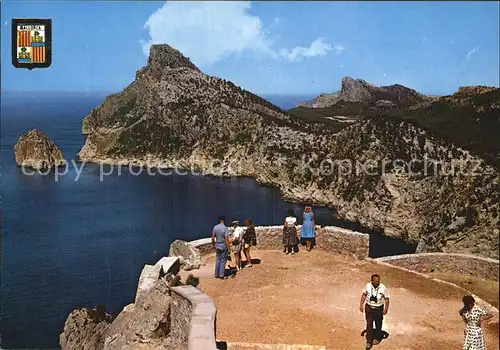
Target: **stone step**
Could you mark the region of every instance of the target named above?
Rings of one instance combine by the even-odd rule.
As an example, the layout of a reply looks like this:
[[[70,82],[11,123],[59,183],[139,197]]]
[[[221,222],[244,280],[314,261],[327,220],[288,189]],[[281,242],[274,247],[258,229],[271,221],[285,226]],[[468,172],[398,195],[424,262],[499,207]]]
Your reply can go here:
[[[217,349],[222,350],[270,350],[324,350],[328,349],[324,346],[309,345],[291,344],[267,344],[257,343],[235,342],[230,342],[218,341]]]

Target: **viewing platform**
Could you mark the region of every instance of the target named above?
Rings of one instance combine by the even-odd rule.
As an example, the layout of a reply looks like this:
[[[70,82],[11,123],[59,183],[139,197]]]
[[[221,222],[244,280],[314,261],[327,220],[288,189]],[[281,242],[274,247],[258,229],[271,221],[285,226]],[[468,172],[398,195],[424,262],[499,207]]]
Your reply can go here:
[[[238,350],[257,349],[344,349],[363,348],[366,340],[360,335],[365,327],[364,315],[358,311],[361,291],[374,272],[380,274],[391,295],[390,311],[384,318],[383,329],[389,333],[389,337],[381,342],[383,349],[442,349],[461,348],[463,339],[463,323],[458,315],[463,295],[472,293],[461,286],[433,276],[434,271],[447,279],[460,273],[463,278],[478,276],[482,278],[470,285],[474,289],[488,284],[492,290],[480,290],[484,299],[476,296],[477,303],[494,314],[494,319],[484,327],[488,349],[498,349],[498,304],[490,304],[498,295],[498,274],[492,272],[499,261],[460,254],[433,253],[425,254],[410,254],[377,259],[368,258],[369,235],[336,227],[317,227],[317,247],[309,252],[301,248],[296,255],[285,255],[281,244],[282,226],[256,227],[257,246],[251,249],[253,267],[243,269],[235,274],[230,273],[227,280],[214,279],[215,256],[210,237],[188,242],[190,246],[200,250],[204,264],[200,269],[180,272],[184,279],[190,273],[200,278],[199,289],[213,300],[217,309],[216,336],[218,349],[234,349]],[[406,259],[413,259],[417,262],[413,271]],[[453,264],[460,267],[454,275]],[[479,269],[479,274],[473,274],[472,269]]]

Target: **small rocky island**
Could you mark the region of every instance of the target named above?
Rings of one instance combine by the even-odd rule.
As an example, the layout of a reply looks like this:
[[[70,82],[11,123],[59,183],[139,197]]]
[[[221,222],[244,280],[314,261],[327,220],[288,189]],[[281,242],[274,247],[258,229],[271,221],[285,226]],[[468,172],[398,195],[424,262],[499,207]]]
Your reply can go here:
[[[23,166],[35,169],[48,169],[65,165],[63,154],[59,147],[44,134],[40,130],[32,129],[19,138],[14,147],[15,160],[18,166]]]

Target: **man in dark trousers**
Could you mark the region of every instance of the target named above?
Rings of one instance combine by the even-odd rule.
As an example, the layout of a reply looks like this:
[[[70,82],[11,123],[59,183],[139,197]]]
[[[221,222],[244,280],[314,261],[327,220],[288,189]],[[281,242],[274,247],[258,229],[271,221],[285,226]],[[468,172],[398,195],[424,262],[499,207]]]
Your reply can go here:
[[[373,344],[378,344],[382,339],[382,328],[383,316],[387,314],[389,307],[389,295],[387,289],[380,281],[380,277],[377,273],[371,276],[371,282],[367,283],[364,288],[361,297],[359,308],[360,312],[365,312],[366,324],[366,349],[371,349]],[[375,335],[373,331],[373,323],[375,323]]]
[[[229,231],[225,224],[225,219],[222,215],[219,219],[219,223],[213,228],[211,240],[216,250],[215,278],[222,279],[226,279],[225,273],[225,269],[228,256],[228,251],[230,246],[229,237]]]

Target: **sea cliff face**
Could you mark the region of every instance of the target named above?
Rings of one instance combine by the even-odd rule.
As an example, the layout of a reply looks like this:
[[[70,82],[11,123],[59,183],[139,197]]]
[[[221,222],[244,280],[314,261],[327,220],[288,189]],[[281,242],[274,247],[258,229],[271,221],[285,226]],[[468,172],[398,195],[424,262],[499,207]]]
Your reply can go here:
[[[494,231],[498,223],[498,170],[486,164],[482,158],[400,118],[386,117],[386,103],[379,108],[370,109],[367,115],[346,121],[324,117],[307,118],[289,114],[259,97],[225,80],[205,75],[180,53],[167,45],[152,45],[148,65],[136,72],[136,80],[120,93],[110,96],[84,119],[82,130],[88,137],[79,155],[81,161],[183,168],[221,176],[250,176],[261,182],[279,187],[284,197],[294,201],[309,201],[334,208],[341,218],[354,221],[385,234],[419,243],[419,251],[464,252],[498,258],[498,231]],[[429,162],[424,168],[424,159],[441,161],[441,167]],[[400,166],[413,160],[410,173]],[[419,104],[423,101],[422,95],[412,93]],[[451,175],[451,163],[456,169]]]

